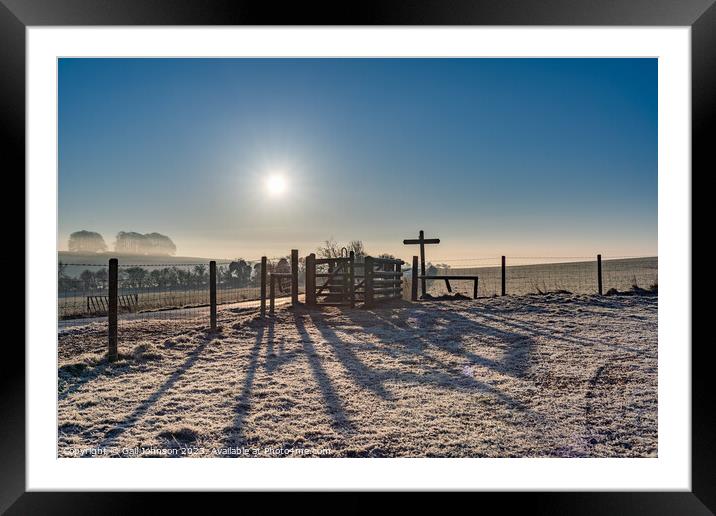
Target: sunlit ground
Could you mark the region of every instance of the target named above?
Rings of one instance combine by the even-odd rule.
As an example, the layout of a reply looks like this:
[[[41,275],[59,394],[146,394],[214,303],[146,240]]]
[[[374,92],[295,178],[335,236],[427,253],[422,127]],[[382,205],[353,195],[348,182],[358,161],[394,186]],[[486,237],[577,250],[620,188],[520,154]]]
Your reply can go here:
[[[121,361],[109,366],[104,359],[107,332],[100,324],[62,333],[59,344],[59,456],[71,456],[73,449],[100,447],[119,457],[123,447],[146,446],[163,450],[197,449],[196,456],[232,456],[242,447],[266,449],[323,450],[332,457],[656,457],[657,437],[657,296],[611,296],[544,295],[447,302],[402,303],[378,309],[313,310],[282,308],[264,324],[250,312],[219,311],[220,332],[211,334],[198,322],[164,321],[125,321],[120,332]]]

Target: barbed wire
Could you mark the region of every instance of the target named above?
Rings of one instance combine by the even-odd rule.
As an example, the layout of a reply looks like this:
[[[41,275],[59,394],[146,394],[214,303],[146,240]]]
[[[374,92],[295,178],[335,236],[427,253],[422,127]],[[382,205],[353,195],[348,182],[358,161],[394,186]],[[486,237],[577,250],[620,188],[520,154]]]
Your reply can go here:
[[[184,263],[167,263],[145,264],[133,264],[119,263],[117,267],[170,267],[174,266],[178,267],[185,266],[208,265],[209,261],[204,262]],[[65,266],[74,266],[97,267],[107,267],[107,263],[99,264],[80,263],[58,262]],[[216,265],[224,265],[231,264],[233,261],[216,261]]]
[[[440,259],[442,258],[434,259],[432,258],[428,261],[433,262],[445,262],[468,261],[479,261],[496,260],[500,260],[500,256],[493,257],[487,257],[471,258],[449,259]]]
[[[506,260],[523,259],[553,259],[557,260],[568,259],[573,259],[596,260],[596,255],[586,256],[516,256],[506,255]],[[430,263],[444,262],[477,261],[501,260],[501,256],[495,256],[491,257],[454,258],[447,259],[443,258],[430,258]],[[602,255],[603,258],[616,259],[628,259],[651,258],[658,257],[655,255],[617,255],[613,256],[609,255]]]
[[[96,267],[107,267],[107,264],[97,264],[77,263],[69,263],[60,261],[57,263],[61,263],[64,266],[77,266]]]
[[[227,265],[242,260],[246,262],[256,263],[260,262],[262,258],[254,258],[250,259],[242,258],[235,260],[209,260],[202,262],[172,263],[119,263],[118,267],[160,267],[206,265],[211,261],[215,261],[217,265]],[[538,260],[551,259],[559,260],[568,259],[577,259],[592,260],[596,259],[596,255],[584,256],[518,256],[506,255],[506,259],[540,259]],[[496,260],[500,260],[502,256],[494,256],[490,257],[447,258],[430,258],[430,262],[434,263],[439,262],[485,261]],[[658,258],[658,255],[611,255],[603,254],[601,257],[611,259],[627,259]],[[83,263],[65,262],[60,260],[61,265],[70,266],[101,267],[106,267],[107,263]],[[286,259],[290,259],[290,255],[267,257],[267,261]]]

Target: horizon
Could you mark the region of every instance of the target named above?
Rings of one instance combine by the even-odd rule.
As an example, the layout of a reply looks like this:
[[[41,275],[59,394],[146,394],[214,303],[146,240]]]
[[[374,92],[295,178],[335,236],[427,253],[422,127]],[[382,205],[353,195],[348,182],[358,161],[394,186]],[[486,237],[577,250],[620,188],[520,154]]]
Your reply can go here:
[[[657,256],[657,59],[88,59],[64,58],[59,60],[59,204],[58,251],[66,251],[69,234],[80,230],[98,231],[110,246],[118,231],[158,232],[169,236],[177,246],[175,256],[239,258],[286,255],[292,247],[306,255],[330,237],[339,241],[362,240],[368,252],[412,256],[417,248],[401,244],[422,230],[442,241],[426,251],[433,264],[489,256]]]
[[[119,258],[119,266],[139,266],[143,265],[148,267],[182,265],[199,265],[211,260],[217,261],[219,265],[226,265],[233,261],[243,260],[249,263],[260,263],[261,257],[236,256],[232,258],[216,256],[193,256],[149,254],[139,254],[122,251],[109,251],[93,253],[78,251],[58,250],[58,263],[70,266],[101,266],[105,264],[79,264],[72,262],[63,262],[59,254],[80,256],[85,260],[90,257]],[[441,260],[426,256],[426,264],[442,268],[464,269],[495,268],[500,266],[501,256],[487,256]],[[506,256],[507,265],[511,267],[521,266],[558,265],[566,265],[578,263],[590,263],[595,261],[596,256],[560,256],[544,257]],[[602,254],[602,262],[617,261],[658,259],[658,255],[615,255],[611,256]],[[270,263],[280,259],[290,259],[290,252],[285,255],[266,256]],[[307,249],[304,255],[299,249],[300,259],[311,253],[316,253],[316,249]],[[410,257],[406,254],[403,258],[405,265],[410,266]],[[124,263],[121,257],[133,257],[130,263]],[[157,263],[136,264],[132,262],[137,261],[153,261]],[[180,260],[202,260],[184,263]],[[413,256],[418,256],[417,250]]]

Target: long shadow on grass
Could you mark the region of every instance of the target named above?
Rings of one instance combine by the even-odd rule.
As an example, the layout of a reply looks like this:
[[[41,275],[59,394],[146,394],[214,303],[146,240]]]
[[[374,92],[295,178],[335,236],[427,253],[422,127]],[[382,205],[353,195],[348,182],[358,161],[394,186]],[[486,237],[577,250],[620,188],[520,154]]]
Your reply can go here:
[[[634,354],[639,354],[644,351],[628,346],[619,345],[588,337],[574,337],[567,335],[553,328],[534,323],[527,324],[511,320],[506,317],[483,312],[473,314],[490,322],[496,323],[522,331],[531,336],[543,336],[569,344],[581,346],[589,345],[596,346],[603,346]],[[473,319],[466,319],[470,321],[477,322]]]
[[[284,336],[280,337],[280,342],[276,350],[275,333],[274,328],[275,324],[274,319],[270,319],[268,325],[268,330],[266,352],[265,367],[268,373],[272,373],[285,364],[296,358],[299,353],[296,351],[286,352],[284,348]]]
[[[102,328],[102,345],[85,351],[100,354],[101,356],[94,365],[81,362],[72,363],[65,357],[65,363],[58,368],[58,388],[61,384],[64,390],[58,391],[58,402],[62,401],[81,388],[96,379],[110,373],[113,377],[136,370],[131,360],[123,360],[127,356],[120,356],[120,361],[112,363],[107,361],[107,354],[104,350],[106,343],[106,328]],[[184,331],[173,331],[162,328],[162,338],[169,339],[184,335]],[[156,336],[154,330],[150,329],[139,330],[150,339]]]
[[[191,351],[187,359],[178,369],[174,371],[161,387],[137,406],[133,412],[121,422],[107,432],[104,441],[98,446],[101,448],[112,446],[117,439],[123,434],[151,409],[164,394],[171,389],[184,374],[193,366],[208,343],[208,339],[205,339]]]
[[[437,317],[428,311],[419,311],[427,317],[417,318],[415,326],[397,324],[381,309],[369,312],[386,326],[397,332],[401,340],[410,339],[418,341],[423,349],[433,348],[469,360],[470,365],[478,365],[490,368],[500,373],[518,378],[524,377],[529,369],[529,359],[535,344],[533,339],[528,335],[498,328],[490,325],[482,324],[455,312],[440,313]],[[504,346],[501,360],[491,359],[466,350],[461,342],[462,338],[470,335],[487,335],[495,339]],[[424,353],[422,354],[429,360],[438,360]],[[397,309],[403,309],[410,305],[401,304]],[[424,333],[429,333],[431,337],[426,337]],[[366,328],[369,332],[372,328]]]
[[[389,316],[394,311],[412,307],[404,302],[382,308],[357,312],[346,311],[345,315],[364,332],[373,334],[382,344],[374,349],[394,356],[401,355],[409,355],[418,359],[422,362],[429,362],[435,367],[458,378],[464,377],[463,370],[456,370],[454,365],[447,364],[432,354],[430,350],[448,353],[467,360],[469,365],[480,365],[517,378],[523,377],[529,369],[529,358],[535,342],[526,335],[479,324],[454,312],[441,313],[436,315],[427,310],[420,310],[413,326],[401,318],[394,319]],[[466,349],[460,339],[469,334],[486,334],[496,339],[505,346],[502,359],[496,360],[479,355]]]
[[[357,384],[372,391],[386,400],[392,399],[392,394],[385,388],[384,383],[390,381],[417,384],[430,384],[443,388],[466,390],[493,395],[502,402],[513,408],[526,411],[526,407],[520,402],[489,385],[476,380],[468,375],[448,370],[443,364],[431,359],[422,351],[409,350],[407,353],[427,358],[433,365],[425,369],[420,373],[386,369],[372,369],[361,361],[351,349],[356,344],[351,344],[344,341],[321,315],[312,312],[310,316],[314,325],[331,347],[336,355]],[[372,350],[381,353],[391,352],[389,346],[396,342],[382,342],[380,346],[371,346]],[[366,315],[376,318],[374,313],[364,313],[361,317],[353,320],[358,324],[365,323]],[[381,340],[386,336],[379,332],[373,334]],[[371,327],[363,324],[361,328],[369,332]],[[349,316],[350,312],[356,312],[346,310],[343,314]],[[412,333],[406,336],[415,337]]]
[[[62,401],[88,383],[105,374],[110,369],[113,373],[120,372],[125,372],[131,370],[131,365],[127,363],[120,365],[110,364],[105,361],[92,367],[87,366],[84,364],[73,364],[61,366],[58,370],[58,381],[65,380],[65,385],[69,385],[65,389],[58,393],[58,402]],[[67,379],[68,375],[72,380]]]
[[[324,318],[314,313],[310,313],[309,316],[312,323],[318,330],[331,347],[336,355],[351,375],[355,382],[363,388],[370,390],[384,399],[390,399],[391,395],[382,384],[385,378],[379,371],[372,369],[363,363],[350,348],[338,336],[328,325]],[[305,328],[298,330],[305,333]]]
[[[241,446],[246,443],[246,439],[243,429],[244,423],[251,407],[251,395],[258,365],[259,359],[264,333],[264,325],[259,325],[254,345],[249,356],[249,362],[241,392],[236,399],[235,417],[232,428],[226,442],[226,447]],[[273,320],[269,324],[272,333]],[[223,455],[229,457],[236,456],[232,454]]]
[[[294,312],[294,320],[297,330],[301,337],[303,348],[310,366],[312,374],[319,386],[328,413],[332,420],[332,425],[335,430],[342,433],[353,430],[353,425],[347,416],[344,409],[342,401],[338,395],[328,375],[322,366],[321,361],[316,351],[312,340],[306,328],[302,317]]]

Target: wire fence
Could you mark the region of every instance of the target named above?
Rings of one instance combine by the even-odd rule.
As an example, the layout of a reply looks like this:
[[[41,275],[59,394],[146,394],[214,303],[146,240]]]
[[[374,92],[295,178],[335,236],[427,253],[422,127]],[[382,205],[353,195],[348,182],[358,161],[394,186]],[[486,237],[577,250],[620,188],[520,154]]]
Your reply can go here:
[[[504,271],[502,265],[502,257],[494,257],[459,260],[442,260],[439,265],[429,265],[426,273],[430,276],[462,275],[479,277],[478,297],[500,296],[504,274],[505,295],[521,295],[555,293],[594,294],[599,293],[599,275],[597,257],[570,256],[566,257],[506,257]],[[602,293],[631,292],[640,290],[658,291],[658,257],[613,257],[603,256],[601,263]],[[427,279],[426,284],[427,293],[434,297],[449,294],[444,281],[439,279]],[[466,280],[450,280],[452,294],[458,293],[469,297],[473,296],[473,282]],[[410,299],[411,277],[406,273],[404,277],[403,294],[405,299]]]
[[[602,273],[605,292],[614,289],[621,291],[637,288],[654,291],[658,291],[658,257],[648,257],[646,258],[635,258],[613,259],[607,260],[602,262]]]
[[[219,319],[222,324],[233,320],[236,314],[256,312],[270,316],[278,305],[305,301],[306,283],[306,264],[294,249],[291,256],[249,260],[177,264],[143,264],[110,262],[107,266],[94,264],[63,264],[59,267],[57,304],[59,333],[72,332],[74,328],[91,326],[93,336],[107,335],[110,351],[124,338],[133,342],[157,323],[167,332],[203,328],[214,330]],[[479,277],[477,297],[558,293],[580,294],[658,292],[658,257],[599,257],[494,257],[459,260],[444,260],[438,265],[428,265],[426,272],[426,292],[434,297],[459,294],[473,298],[474,279],[461,279],[474,276]],[[411,266],[402,270],[402,293],[405,300],[413,299]],[[165,325],[169,320],[177,323],[175,328]],[[70,266],[77,272],[73,275],[66,273]],[[444,277],[449,280],[450,292]]]
[[[154,319],[186,319],[205,316],[209,307],[209,262],[181,264],[119,264],[118,281],[118,319],[123,320]],[[504,271],[506,295],[519,295],[558,292],[593,294],[598,292],[598,273],[596,257],[507,257]],[[108,314],[108,269],[106,265],[70,263],[62,265],[77,270],[75,277],[60,273],[58,279],[58,316],[60,327],[103,320]],[[216,302],[218,307],[258,308],[261,296],[260,260],[217,261]],[[613,289],[622,292],[637,288],[651,290],[658,288],[658,257],[607,257],[602,258],[602,286],[604,294]],[[500,257],[456,260],[428,267],[427,274],[436,276],[455,275],[477,275],[479,279],[479,297],[497,296],[502,293],[503,268]],[[267,274],[290,272],[289,256],[267,258]],[[275,284],[275,299],[289,298],[291,294],[290,278],[283,277]],[[427,293],[436,296],[448,294],[444,280],[427,279]],[[472,296],[473,283],[466,280],[450,280],[453,292]],[[300,296],[305,293],[305,262],[299,258],[298,277]],[[411,277],[407,272],[403,279],[404,298],[410,299]]]
[[[118,264],[117,285],[117,322],[149,320],[178,320],[209,319],[210,307],[210,262],[196,263]],[[86,324],[106,325],[109,308],[109,282],[108,265],[73,263],[63,263],[58,278],[58,318],[60,330]],[[261,260],[216,261],[216,304],[218,309],[259,309],[261,301]],[[291,271],[289,257],[267,257],[267,274]],[[279,302],[291,296],[290,282],[283,278],[276,286],[276,298]],[[305,274],[301,261],[298,274],[299,294],[304,292]],[[74,271],[75,275],[66,274],[68,270]]]

